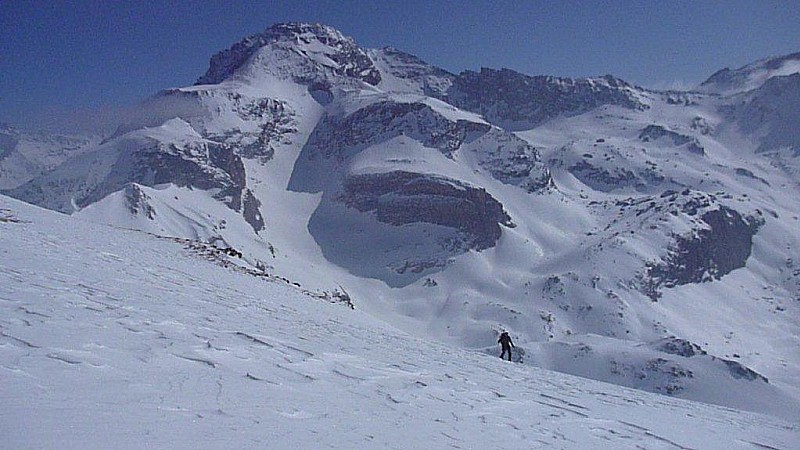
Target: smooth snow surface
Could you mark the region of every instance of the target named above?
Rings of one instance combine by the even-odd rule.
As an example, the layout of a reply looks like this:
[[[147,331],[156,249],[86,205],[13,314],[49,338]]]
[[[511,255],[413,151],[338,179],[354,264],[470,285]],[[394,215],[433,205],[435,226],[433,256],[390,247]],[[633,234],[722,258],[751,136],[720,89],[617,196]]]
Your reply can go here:
[[[0,195],[0,435],[4,449],[43,448],[73,449],[98,448],[502,448],[792,449],[800,446],[798,425],[772,417],[657,395],[500,360],[496,357],[411,337],[357,310],[309,296],[291,286],[244,273],[234,257],[214,256],[191,243],[98,225],[36,208]]]

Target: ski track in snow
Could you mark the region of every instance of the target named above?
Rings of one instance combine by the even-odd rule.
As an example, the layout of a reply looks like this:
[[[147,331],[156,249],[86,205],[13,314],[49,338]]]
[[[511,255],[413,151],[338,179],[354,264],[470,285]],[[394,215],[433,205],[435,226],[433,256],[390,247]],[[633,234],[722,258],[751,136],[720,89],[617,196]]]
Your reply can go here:
[[[30,223],[0,223],[0,430],[4,448],[642,448],[798,448],[798,427],[766,416],[660,396],[502,361],[498,358],[413,338],[357,311],[312,299],[288,287],[238,273],[190,255],[180,245],[141,234],[98,226],[41,211],[1,197],[2,203]]]

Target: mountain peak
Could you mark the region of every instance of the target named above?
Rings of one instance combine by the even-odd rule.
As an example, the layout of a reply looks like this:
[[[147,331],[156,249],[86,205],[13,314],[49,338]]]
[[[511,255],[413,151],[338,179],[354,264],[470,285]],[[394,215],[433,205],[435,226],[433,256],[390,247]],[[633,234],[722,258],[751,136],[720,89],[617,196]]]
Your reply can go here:
[[[744,66],[737,69],[724,68],[716,72],[700,85],[704,91],[729,95],[752,90],[761,86],[768,80],[774,77],[791,75],[800,72],[800,52],[787,55],[762,59]]]
[[[347,40],[352,41],[352,38],[344,36],[341,32],[334,28],[320,23],[289,22],[285,23],[277,23],[266,29],[262,34],[275,37],[286,37],[307,38],[312,36],[320,40],[332,39],[335,40]]]
[[[244,38],[229,48],[214,55],[211,59],[209,68],[205,75],[198,79],[197,84],[217,84],[232,77],[258,53],[264,51],[281,52],[279,57],[267,59],[264,69],[274,71],[278,59],[281,75],[288,75],[300,82],[314,82],[328,74],[353,77],[373,85],[380,83],[380,75],[365,51],[358,46],[352,38],[345,36],[334,28],[327,25],[295,22],[273,24],[263,32]]]

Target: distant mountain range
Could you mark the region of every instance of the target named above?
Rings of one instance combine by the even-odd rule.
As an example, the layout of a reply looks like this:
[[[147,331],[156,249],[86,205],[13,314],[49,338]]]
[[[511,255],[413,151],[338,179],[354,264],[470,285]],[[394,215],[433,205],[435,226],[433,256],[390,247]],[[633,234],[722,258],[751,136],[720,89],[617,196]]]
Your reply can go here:
[[[494,352],[497,332],[508,329],[518,346],[517,358],[525,363],[664,394],[775,414],[796,410],[800,404],[800,267],[797,256],[800,240],[800,53],[763,60],[736,70],[722,69],[693,91],[653,91],[610,76],[581,79],[526,75],[507,69],[452,74],[394,48],[364,49],[335,29],[319,24],[277,24],[213,56],[208,70],[193,86],[163,91],[143,102],[135,116],[106,139],[30,135],[0,127],[0,187],[5,195],[91,221],[236,249],[248,266],[310,289],[346,292],[353,305],[410,333],[481,351]],[[749,389],[754,400],[746,405],[725,392]]]

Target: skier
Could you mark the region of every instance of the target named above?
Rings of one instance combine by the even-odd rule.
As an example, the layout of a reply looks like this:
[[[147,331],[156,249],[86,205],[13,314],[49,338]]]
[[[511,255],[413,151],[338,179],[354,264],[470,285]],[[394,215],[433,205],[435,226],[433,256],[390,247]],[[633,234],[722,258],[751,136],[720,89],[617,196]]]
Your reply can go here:
[[[502,352],[500,356],[501,360],[503,358],[506,352],[508,352],[508,361],[511,361],[511,349],[514,345],[507,331],[503,331],[499,337],[498,342],[502,347]]]

